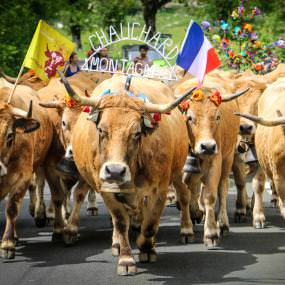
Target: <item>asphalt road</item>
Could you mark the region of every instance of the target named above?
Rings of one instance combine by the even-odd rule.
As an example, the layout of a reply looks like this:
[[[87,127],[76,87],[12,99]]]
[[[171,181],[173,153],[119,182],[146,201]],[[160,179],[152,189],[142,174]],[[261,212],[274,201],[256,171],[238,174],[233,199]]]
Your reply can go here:
[[[174,208],[167,208],[163,215],[157,240],[158,262],[154,264],[143,264],[137,263],[139,273],[133,277],[122,277],[116,275],[116,258],[111,257],[111,233],[110,222],[102,201],[99,201],[99,217],[90,217],[85,214],[85,205],[82,210],[80,235],[78,243],[71,247],[66,247],[60,243],[51,243],[52,230],[50,226],[43,229],[36,228],[27,210],[28,202],[26,198],[17,226],[20,240],[15,260],[0,261],[0,285],[23,285],[27,284],[46,285],[68,284],[72,285],[91,284],[180,284],[285,284],[285,222],[279,214],[278,210],[270,207],[268,193],[266,197],[266,205],[267,227],[262,230],[254,230],[249,223],[236,225],[233,221],[233,212],[234,192],[229,195],[229,213],[231,224],[231,231],[229,236],[222,238],[221,249],[209,251],[204,246],[202,242],[202,225],[195,226],[196,240],[194,244],[183,245],[179,244],[179,212]],[[0,214],[1,232],[4,225],[4,203],[0,204]],[[133,240],[133,247],[136,260],[138,260],[137,251]]]

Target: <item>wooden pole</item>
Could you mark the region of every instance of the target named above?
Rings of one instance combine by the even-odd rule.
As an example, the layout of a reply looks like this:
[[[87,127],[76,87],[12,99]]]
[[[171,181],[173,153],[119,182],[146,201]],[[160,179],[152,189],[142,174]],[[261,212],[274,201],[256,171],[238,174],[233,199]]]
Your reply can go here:
[[[15,93],[16,88],[19,80],[22,74],[24,69],[24,65],[22,65],[19,72],[15,83],[12,90],[11,91],[11,92],[8,99],[8,104],[10,104],[10,102],[14,93]]]

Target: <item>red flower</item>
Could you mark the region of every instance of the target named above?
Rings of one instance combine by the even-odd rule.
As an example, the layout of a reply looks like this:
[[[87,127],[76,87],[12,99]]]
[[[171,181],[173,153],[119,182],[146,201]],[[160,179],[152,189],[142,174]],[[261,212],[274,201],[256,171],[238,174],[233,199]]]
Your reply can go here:
[[[222,102],[222,98],[219,91],[216,90],[210,97],[210,100],[217,106],[219,106]]]
[[[182,102],[179,104],[179,106],[183,111],[187,111],[190,106],[189,101],[187,100]]]

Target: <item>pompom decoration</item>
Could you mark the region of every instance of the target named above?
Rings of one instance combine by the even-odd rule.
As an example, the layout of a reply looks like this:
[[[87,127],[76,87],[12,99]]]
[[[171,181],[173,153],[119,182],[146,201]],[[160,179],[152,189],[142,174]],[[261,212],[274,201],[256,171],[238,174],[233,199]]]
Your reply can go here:
[[[204,95],[202,91],[199,89],[197,90],[192,94],[191,99],[191,100],[196,101],[200,101],[204,99]]]
[[[214,34],[212,38],[213,42],[220,43],[221,41],[221,37],[219,35],[215,34],[215,36]]]
[[[252,11],[252,17],[261,15],[261,11],[258,7],[254,7]]]
[[[81,110],[86,113],[90,113],[91,111],[91,107],[90,106],[86,106]]]
[[[161,121],[161,114],[157,112],[155,113],[154,113],[152,117],[153,117],[154,121],[157,122]]]
[[[190,105],[189,100],[186,100],[182,102],[179,104],[180,109],[184,112],[185,112],[189,109]]]
[[[219,91],[216,90],[210,97],[210,100],[217,106],[219,106],[222,102],[222,98]]]
[[[208,30],[210,27],[211,26],[209,22],[207,21],[203,21],[201,24],[202,29],[204,30]]]

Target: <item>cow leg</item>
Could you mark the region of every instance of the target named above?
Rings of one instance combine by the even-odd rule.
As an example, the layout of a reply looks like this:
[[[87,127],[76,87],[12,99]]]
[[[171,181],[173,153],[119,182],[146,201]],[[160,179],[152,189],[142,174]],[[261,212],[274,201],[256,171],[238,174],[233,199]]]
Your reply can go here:
[[[202,185],[202,190],[199,199],[199,203],[200,209],[204,211],[205,215],[204,232],[204,243],[209,249],[217,247],[220,232],[216,221],[215,214],[215,207],[219,182],[221,174],[221,158],[219,155],[213,162],[206,177],[203,178],[204,182]]]
[[[229,184],[228,179],[229,179],[228,176],[226,177],[222,177],[220,181],[218,189],[219,197],[219,208],[218,221],[220,229],[221,234],[227,235],[229,232],[229,222],[227,212],[227,201]]]
[[[88,194],[88,202],[86,212],[87,210],[87,215],[92,216],[97,216],[98,214],[98,209],[96,205],[96,191],[92,188],[90,188]]]
[[[113,240],[113,247],[115,242],[119,242],[119,251],[120,253],[118,263],[117,271],[118,275],[132,275],[136,274],[137,269],[136,268],[135,261],[132,255],[128,234],[130,223],[129,215],[126,209],[123,204],[118,201],[112,193],[102,193],[102,196],[107,207],[112,217],[114,227],[114,231],[116,231],[115,238],[118,240]],[[114,239],[114,233],[113,236]]]
[[[278,194],[275,187],[273,182],[271,181],[270,183],[272,192],[271,199],[271,201],[270,202],[274,205],[272,206],[277,207],[278,201]]]
[[[49,204],[46,210],[46,214],[47,222],[48,224],[53,221],[54,221],[55,217],[55,209],[52,199],[49,202]]]
[[[181,242],[185,244],[189,242],[194,242],[193,224],[192,223],[190,216],[189,206],[190,206],[191,193],[190,191],[182,181],[182,177],[178,176],[179,177],[175,177],[174,184],[174,186],[176,190],[178,200],[180,204],[181,211],[180,213],[181,217],[180,238]]]
[[[235,154],[232,170],[233,170],[233,173],[234,179],[237,189],[236,209],[234,214],[235,222],[241,222],[245,221],[247,204],[246,180],[246,174],[245,165],[238,156],[238,154]]]
[[[71,194],[72,185],[69,185],[69,181],[65,180],[64,180],[60,178],[60,184],[64,194],[64,201],[62,209],[62,216],[66,219],[68,219],[70,215],[72,207],[71,206],[70,198]]]
[[[82,203],[83,203],[89,189],[89,188],[88,184],[84,183],[85,182],[80,181],[74,190],[73,196],[74,200],[74,206],[72,210],[71,214],[68,220],[67,224],[64,229],[64,236],[63,234],[65,244],[69,245],[75,243],[77,239],[78,235],[79,225],[80,215],[80,211]]]
[[[36,176],[36,197],[35,214],[35,218],[34,216],[36,226],[40,228],[46,226],[47,221],[46,216],[46,207],[44,201],[44,191],[45,181],[45,177],[43,169],[39,168],[35,174]]]
[[[29,212],[32,217],[34,217],[35,213],[36,197],[36,180],[35,175],[34,173],[33,178],[30,184],[28,189],[29,191],[30,202],[29,207]]]
[[[166,201],[167,197],[168,185],[164,185],[163,191],[156,188],[154,188],[150,196],[147,196],[144,204],[143,215],[143,222],[141,227],[141,231],[137,239],[137,245],[140,250],[139,258],[140,262],[157,262],[157,254],[155,248],[155,236],[158,230],[161,215],[165,206]],[[188,234],[191,228],[187,228]],[[187,210],[189,213],[189,206]],[[191,224],[189,215],[189,222]]]
[[[6,206],[6,225],[4,233],[2,238],[1,249],[2,253],[2,257],[6,259],[13,259],[15,256],[15,249],[17,237],[15,233],[16,231],[16,220],[19,214],[20,209],[22,201],[30,182],[28,179],[24,181],[20,181],[14,185],[13,185],[17,190],[9,194]]]
[[[229,175],[232,168],[234,157],[234,153],[232,153],[232,154],[228,156],[223,160],[222,164],[222,168],[221,175],[218,188],[219,200],[219,213],[218,218],[220,229],[222,234],[228,234],[229,230],[229,223],[227,211],[227,203],[229,184]]]
[[[253,179],[253,183],[254,197],[253,220],[253,227],[257,228],[258,229],[264,228],[265,224],[265,218],[263,204],[263,195],[265,184],[265,176],[261,168],[259,168]]]
[[[284,166],[282,165],[279,166],[277,163],[276,167],[277,173],[274,173],[273,178],[273,188],[278,198],[278,204],[281,214],[285,220],[285,187],[284,170]],[[283,160],[281,163],[283,164]]]
[[[53,233],[52,240],[54,241],[58,241],[62,239],[62,235],[64,227],[64,220],[62,214],[62,208],[64,200],[64,193],[61,187],[60,186],[60,182],[58,176],[49,168],[47,168],[46,171],[45,175],[51,192],[52,202],[53,203],[55,216],[53,228]]]

